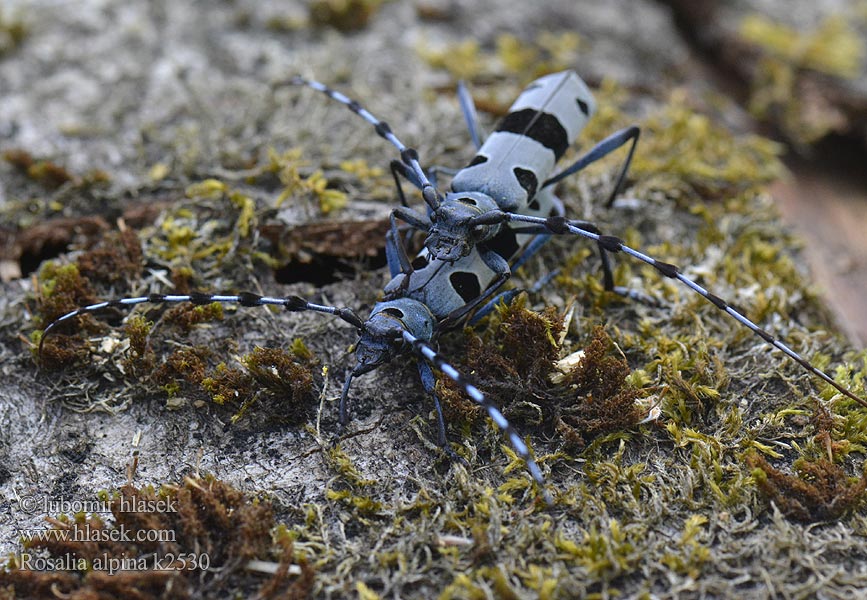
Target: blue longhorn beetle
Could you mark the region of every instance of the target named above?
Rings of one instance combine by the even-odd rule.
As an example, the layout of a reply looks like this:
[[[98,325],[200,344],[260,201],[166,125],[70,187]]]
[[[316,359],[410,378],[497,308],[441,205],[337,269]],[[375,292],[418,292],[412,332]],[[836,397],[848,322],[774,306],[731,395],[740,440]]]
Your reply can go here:
[[[605,290],[649,304],[657,304],[656,300],[639,291],[615,285],[608,254],[622,252],[652,266],[665,277],[675,279],[705,299],[847,397],[867,407],[867,400],[858,397],[719,297],[686,276],[675,265],[658,260],[625,245],[620,238],[604,234],[591,222],[566,219],[562,203],[550,191],[556,183],[629,143],[628,154],[606,204],[610,208],[625,179],[641,131],[638,126],[629,126],[605,138],[572,164],[552,176],[555,165],[595,111],[595,102],[586,84],[573,70],[543,76],[527,86],[482,145],[472,99],[462,82],[457,89],[462,111],[477,152],[468,165],[454,174],[449,191],[443,197],[419,163],[418,151],[403,144],[394,134],[389,125],[362,107],[358,102],[318,82],[295,75],[288,83],[312,88],[341,103],[375,127],[375,132],[398,149],[401,161],[391,160],[391,169],[402,205],[392,211],[390,237],[397,240],[397,218],[427,234],[423,250],[412,264],[421,265],[430,258],[453,263],[475,251],[497,277],[483,295],[489,298],[510,275],[509,264],[501,258],[517,250],[517,234],[537,234],[514,266],[522,264],[553,235],[574,234],[596,242],[600,253]],[[401,175],[420,190],[428,212],[425,216],[409,207],[400,183]],[[405,257],[402,243],[396,247]]]
[[[438,444],[451,458],[465,462],[449,448],[441,403],[435,392],[435,378],[431,365],[460,385],[469,397],[484,408],[497,427],[504,432],[514,450],[525,462],[529,472],[541,489],[546,503],[553,504],[540,468],[531,455],[528,447],[497,406],[432,348],[439,334],[460,323],[476,309],[487,296],[481,292],[491,286],[497,275],[475,250],[455,261],[427,260],[423,267],[416,269],[404,260],[399,249],[400,240],[389,233],[386,238],[386,255],[392,278],[386,287],[384,299],[376,304],[365,321],[350,309],[312,303],[298,296],[269,297],[247,292],[231,295],[196,293],[181,295],[154,294],[106,301],[79,308],[52,321],[44,330],[39,345],[40,356],[46,338],[56,326],[77,316],[110,308],[126,307],[144,303],[166,303],[189,302],[198,306],[215,302],[239,304],[246,307],[271,305],[282,306],[291,312],[310,311],[332,314],[354,326],[360,335],[355,347],[356,365],[347,373],[339,404],[339,420],[342,426],[349,422],[349,391],[353,378],[371,371],[400,355],[410,352],[421,358],[417,365],[424,389],[433,396],[437,420]],[[527,251],[532,252],[532,234],[521,233],[516,236],[521,246],[510,256],[498,256],[504,263],[511,259],[516,265],[528,258]],[[473,316],[474,321],[489,313],[500,297],[482,306]],[[511,298],[519,290],[510,290],[500,295],[504,299]]]

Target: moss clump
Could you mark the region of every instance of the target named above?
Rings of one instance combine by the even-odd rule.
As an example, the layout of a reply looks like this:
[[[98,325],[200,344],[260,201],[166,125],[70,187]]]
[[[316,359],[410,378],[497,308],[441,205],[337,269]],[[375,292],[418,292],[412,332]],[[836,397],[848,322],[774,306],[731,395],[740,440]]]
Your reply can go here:
[[[41,366],[50,370],[62,369],[74,365],[81,364],[87,360],[90,354],[89,349],[80,335],[67,335],[53,333],[44,344],[39,359]],[[32,351],[36,353],[43,335],[42,331],[36,331],[31,337]]]
[[[29,34],[29,28],[23,19],[18,16],[10,16],[6,14],[0,8],[0,57],[12,51],[21,45]]]
[[[246,271],[251,270],[251,259],[271,265],[270,257],[255,246],[260,214],[254,199],[226,183],[216,179],[206,179],[189,185],[186,189],[187,200],[178,203],[164,212],[154,226],[143,230],[142,238],[147,240],[146,253],[169,263],[173,270],[188,269],[196,273],[204,273],[218,266],[225,270],[229,261],[240,262]]]
[[[311,392],[313,383],[309,365],[305,366],[302,361],[308,363],[312,361],[312,355],[308,354],[304,359],[294,353],[278,349],[256,347],[253,351],[242,358],[241,362],[255,380],[276,394],[285,395],[294,403],[298,403]]]
[[[600,435],[633,427],[643,416],[635,401],[645,394],[628,383],[629,368],[625,360],[611,355],[613,344],[601,327],[596,327],[579,363],[565,360],[558,363],[563,320],[552,307],[538,314],[524,308],[522,300],[516,300],[509,305],[500,307],[488,333],[483,336],[468,332],[465,369],[472,374],[480,389],[499,405],[508,418],[519,426],[533,425],[543,427],[548,434],[559,433],[567,450],[581,450],[587,441]],[[448,418],[457,422],[474,422],[486,414],[475,403],[464,397],[459,388],[448,380],[440,379],[437,388],[443,399]]]
[[[39,315],[40,324],[45,327],[56,319],[85,305],[92,304],[97,301],[94,291],[87,280],[81,276],[77,265],[59,265],[49,261],[40,272],[40,285],[37,289],[37,311]],[[86,331],[92,331],[98,328],[97,322],[88,315],[83,315],[60,326],[62,332],[54,332],[45,340],[40,358],[41,365],[50,369],[55,369],[78,363],[87,358],[88,352],[82,333]],[[35,355],[43,333],[37,330],[31,337],[34,344],[32,350]],[[62,333],[66,328],[75,333],[67,335]]]
[[[232,418],[233,423],[245,415],[254,402],[267,400],[266,411],[283,421],[299,422],[306,418],[309,413],[307,402],[313,392],[313,375],[311,368],[316,359],[308,352],[299,356],[290,351],[268,348],[257,348],[240,359],[244,370],[229,367],[224,363],[220,363],[213,368],[208,367],[208,360],[214,354],[206,348],[199,346],[177,350],[152,372],[151,380],[172,397],[184,394],[196,397],[206,396],[218,404],[234,407],[237,411]]]
[[[309,22],[315,26],[329,26],[343,32],[355,31],[366,27],[372,16],[378,11],[384,0],[314,0],[308,4]]]
[[[179,389],[179,382],[183,381],[194,386],[198,386],[206,376],[207,368],[207,358],[213,353],[206,347],[199,346],[190,348],[184,348],[177,350],[168,356],[164,362],[155,369],[151,376],[152,381],[161,386],[171,395],[176,394]]]
[[[120,373],[137,381],[157,385],[172,398],[188,395],[241,406],[234,418],[239,418],[253,402],[264,395],[272,399],[283,398],[290,409],[285,411],[291,421],[301,420],[308,413],[300,408],[302,398],[310,394],[313,382],[310,366],[316,361],[302,343],[292,344],[299,354],[258,348],[242,359],[245,370],[230,369],[223,365],[213,366],[211,349],[201,346],[176,349],[160,362],[157,358],[161,341],[148,342],[154,325],[144,317],[132,316],[125,327],[129,338],[129,354],[114,364]],[[92,249],[82,254],[75,265],[57,266],[50,263],[43,267],[38,299],[42,322],[46,325],[61,316],[82,307],[99,301],[91,285],[110,286],[115,297],[131,286],[142,275],[143,251],[137,234],[130,229],[107,236]],[[43,349],[43,363],[53,368],[83,363],[90,358],[91,349],[85,343],[83,333],[100,329],[99,322],[90,315],[84,315],[69,325],[78,329],[76,335],[64,336],[54,333],[47,339]],[[172,306],[149,307],[149,311],[165,310],[162,322],[176,327],[187,335],[199,324],[222,320],[223,304],[214,302],[206,305],[181,304]],[[208,179],[188,191],[196,197],[227,201],[236,209],[235,234],[252,237],[251,227],[255,221],[252,202],[235,196],[223,183]],[[189,288],[193,272],[188,266],[173,269],[173,278],[179,287]],[[180,230],[164,221],[163,228],[171,239]],[[100,350],[109,354],[118,343],[107,341]],[[32,338],[37,345],[42,334],[38,333]],[[200,258],[205,259],[210,253],[204,250]],[[180,210],[180,219],[190,217]],[[235,246],[235,242],[225,239],[224,243]]]
[[[661,562],[676,572],[680,573],[694,579],[698,579],[705,565],[712,557],[710,548],[701,542],[701,538],[708,537],[702,529],[708,522],[707,516],[699,515],[692,515],[686,519],[678,548],[674,551],[667,553],[661,558]]]
[[[432,67],[447,70],[454,80],[471,81],[485,72],[485,62],[482,58],[479,43],[474,39],[468,39],[438,50],[429,48],[425,43],[419,44],[417,51],[424,60],[429,63]]]
[[[484,50],[475,39],[468,39],[441,49],[431,49],[426,45],[420,45],[416,50],[432,67],[447,70],[455,81],[463,80],[482,84],[507,73],[509,80],[524,84],[543,75],[564,70],[574,64],[580,44],[580,37],[572,32],[558,33],[544,32],[532,40],[523,40],[507,32],[497,36],[494,51]],[[490,98],[477,100],[477,106],[485,110],[493,105]],[[506,107],[502,107],[503,114]]]
[[[740,28],[741,37],[765,51],[768,55],[783,61],[793,67],[809,69],[839,77],[853,79],[861,73],[867,49],[864,41],[842,15],[830,15],[813,31],[805,34],[773,21],[759,14],[751,14],[743,18]]]
[[[123,288],[127,288],[130,282],[137,280],[141,276],[143,264],[143,256],[141,243],[136,232],[131,229],[124,229],[118,232],[110,232],[92,249],[82,254],[77,261],[78,267],[82,276],[92,283],[98,283],[115,284],[123,282]]]
[[[204,323],[222,320],[224,315],[223,306],[220,302],[213,302],[205,305],[195,305],[188,303],[184,303],[169,309],[166,313],[164,318],[166,322],[176,326],[184,333],[187,334],[197,325]]]
[[[103,171],[96,169],[90,171],[81,176],[76,175],[64,167],[50,160],[36,158],[26,151],[18,149],[4,151],[1,157],[30,179],[51,190],[57,189],[67,184],[80,188],[85,188],[95,185],[105,184],[110,180],[110,176]]]
[[[29,570],[20,555],[11,559],[0,573],[0,586],[5,598],[106,598],[129,597],[144,600],[220,597],[240,589],[257,590],[260,598],[301,598],[310,595],[316,574],[302,556],[296,558],[290,538],[279,532],[272,538],[275,527],[273,510],[269,501],[254,498],[212,477],[187,477],[181,484],[167,484],[156,490],[150,487],[137,488],[130,484],[102,497],[111,513],[110,519],[84,513],[48,519],[54,534],[24,541],[25,554],[40,550],[48,557],[65,565],[65,569]],[[252,560],[270,562],[275,568],[272,575],[262,583],[262,576],[249,571]]]
[[[593,330],[590,343],[583,351],[583,359],[563,376],[561,385],[562,401],[558,407],[556,429],[564,439],[567,448],[578,449],[583,448],[587,441],[601,435],[634,427],[644,415],[635,402],[644,394],[626,381],[631,371],[624,358],[612,354],[614,344],[600,325]]]
[[[546,74],[562,71],[573,65],[577,56],[581,41],[579,36],[573,32],[554,33],[545,31],[529,42],[510,34],[499,34],[496,40],[496,56],[510,75],[521,78],[526,82]]]
[[[58,265],[53,262],[48,262],[40,272],[40,280],[41,284],[37,292],[37,307],[43,323],[47,325],[59,317],[73,311],[82,306],[96,302],[96,298],[89,282],[81,274],[77,265]]]
[[[148,344],[148,339],[154,323],[139,315],[133,315],[127,322],[124,329],[129,339],[129,355],[124,364],[131,374],[136,375],[148,374],[153,370],[155,362],[155,354]]]
[[[559,351],[557,339],[563,327],[562,319],[553,308],[538,314],[525,309],[523,300],[519,299],[508,305],[498,305],[496,314],[489,324],[488,335],[483,337],[468,329],[464,370],[472,374],[479,386],[506,410],[521,405],[537,415],[535,421],[538,425],[540,414],[539,398],[546,398],[550,384],[546,378],[552,370]],[[449,421],[474,422],[486,414],[478,405],[465,397],[460,387],[449,379],[440,378],[437,389],[444,402],[444,410]]]
[[[863,505],[865,498],[864,492],[867,487],[867,474],[857,479],[849,478],[843,469],[826,459],[811,461],[803,458],[796,460],[793,466],[796,474],[789,475],[771,466],[764,457],[754,452],[747,455],[746,462],[751,469],[757,485],[768,500],[773,501],[784,514],[793,519],[804,522],[812,522],[838,519],[846,513]]]
[[[210,394],[212,400],[220,406],[228,403],[240,404],[245,412],[253,396],[253,378],[247,373],[242,370],[228,367],[225,363],[219,363],[211,373],[200,381],[202,388]]]
[[[269,162],[263,171],[276,173],[283,188],[275,201],[278,207],[290,199],[311,203],[316,206],[323,215],[342,208],[348,203],[348,197],[345,192],[333,188],[322,170],[314,170],[309,175],[305,175],[302,170],[305,163],[301,160],[301,150],[293,149],[280,154],[269,149]]]
[[[37,309],[40,325],[46,327],[58,318],[84,306],[99,302],[94,286],[106,284],[125,290],[141,275],[143,258],[140,242],[136,233],[128,229],[121,232],[107,234],[95,247],[80,255],[75,264],[59,265],[53,262],[46,262],[39,273],[40,286],[37,290]],[[43,366],[55,368],[76,364],[87,358],[88,353],[84,342],[83,333],[101,330],[97,320],[90,315],[82,315],[59,326],[60,332],[55,331],[46,339],[41,358]],[[73,331],[69,336],[63,336],[62,331]],[[33,340],[38,343],[41,333]]]
[[[691,207],[700,202],[729,200],[735,198],[751,198],[784,173],[779,157],[784,148],[779,144],[757,135],[738,135],[714,122],[710,117],[695,113],[683,91],[675,90],[667,102],[640,120],[641,136],[628,176],[636,184],[630,194],[639,197],[662,193]],[[594,92],[597,102],[597,111],[579,138],[591,144],[603,139],[617,129],[636,124],[636,117],[621,110],[628,100],[627,92],[610,79]],[[588,177],[611,171],[622,163],[623,154],[615,154],[581,171]],[[563,159],[565,165],[570,163],[578,148],[571,150]]]
[[[51,161],[35,159],[29,152],[18,149],[5,151],[2,155],[3,159],[28,177],[50,189],[55,189],[74,179],[74,175],[65,168]]]

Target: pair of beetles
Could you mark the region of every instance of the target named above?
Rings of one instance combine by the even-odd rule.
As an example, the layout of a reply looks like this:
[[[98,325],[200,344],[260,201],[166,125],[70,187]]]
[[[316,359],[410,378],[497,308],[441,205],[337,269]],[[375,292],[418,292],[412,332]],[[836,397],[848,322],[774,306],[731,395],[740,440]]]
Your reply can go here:
[[[477,153],[467,166],[453,174],[449,192],[441,195],[432,176],[421,167],[417,151],[404,145],[385,121],[380,120],[354,100],[318,82],[298,77],[288,80],[290,84],[310,87],[341,103],[372,125],[377,133],[397,148],[401,160],[390,161],[401,205],[391,212],[391,227],[386,236],[386,253],[391,279],[366,321],[349,309],[312,303],[298,296],[271,297],[248,293],[225,295],[198,293],[186,295],[154,294],[87,305],[60,317],[46,327],[39,345],[56,325],[82,314],[143,303],[190,302],[194,304],[235,303],[245,306],[279,305],[291,311],[313,311],[335,315],[358,329],[355,366],[347,373],[338,409],[341,424],[349,422],[348,396],[352,380],[405,353],[416,354],[422,387],[434,398],[439,445],[451,455],[440,401],[435,392],[434,368],[459,384],[472,400],[482,406],[508,440],[542,490],[545,502],[552,503],[541,471],[521,437],[495,405],[432,347],[439,334],[464,322],[474,322],[491,311],[498,301],[510,301],[515,290],[500,291],[512,272],[531,257],[553,235],[576,235],[595,242],[601,255],[604,289],[642,302],[654,302],[641,292],[615,285],[609,255],[620,251],[656,268],[663,276],[678,280],[846,396],[866,406],[865,402],[715,295],[681,273],[677,266],[665,263],[627,246],[619,238],[603,234],[590,222],[566,219],[562,202],[553,194],[555,184],[623,146],[629,150],[607,204],[611,205],[626,176],[640,133],[638,126],[627,127],[602,140],[572,164],[554,174],[555,166],[594,112],[595,104],[587,85],[572,70],[540,77],[524,90],[487,139],[482,142],[471,96],[464,85],[458,85],[458,98]],[[408,227],[426,233],[423,250],[410,261],[405,249],[401,229]],[[410,207],[400,181],[405,180],[420,191],[427,210],[420,212]]]

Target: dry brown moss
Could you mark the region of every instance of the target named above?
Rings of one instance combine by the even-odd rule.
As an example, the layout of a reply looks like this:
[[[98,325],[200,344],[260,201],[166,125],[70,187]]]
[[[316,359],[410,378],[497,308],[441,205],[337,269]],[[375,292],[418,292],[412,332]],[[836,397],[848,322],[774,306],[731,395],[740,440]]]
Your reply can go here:
[[[626,382],[630,369],[624,358],[613,354],[614,348],[613,343],[602,327],[594,328],[590,343],[585,347],[582,361],[572,370],[566,374],[563,385],[563,402],[559,405],[556,428],[568,446],[574,449],[581,448],[591,439],[606,433],[628,429],[635,426],[643,415],[635,402],[643,393]]]
[[[524,302],[517,300],[508,305],[498,307],[498,313],[484,337],[467,330],[466,356],[463,369],[472,375],[483,390],[487,394],[505,410],[529,403],[535,406],[546,397],[550,383],[545,379],[552,370],[559,351],[556,340],[563,328],[562,319],[555,309],[548,309],[542,313],[535,313],[524,308]],[[466,398],[460,388],[450,380],[439,379],[437,389],[442,397],[447,418],[459,422],[475,421],[484,414],[477,404]]]
[[[254,402],[268,401],[264,411],[278,415],[281,421],[302,422],[309,412],[314,382],[312,368],[317,362],[310,352],[257,347],[250,353],[240,358],[240,362],[244,369],[230,367],[222,362],[211,368],[208,362],[214,355],[209,349],[199,346],[177,350],[153,371],[149,380],[159,386],[171,397],[182,395],[198,398],[208,397],[217,404],[233,407],[236,411],[232,419],[236,421],[245,415]]]
[[[164,317],[165,322],[176,326],[185,334],[190,333],[196,325],[214,321],[222,320],[224,312],[222,304],[218,302],[211,302],[213,303],[202,305],[196,305],[188,303],[182,303],[167,310]]]
[[[794,462],[795,475],[791,475],[775,468],[762,456],[756,453],[750,453],[746,458],[747,465],[751,468],[758,487],[768,500],[774,502],[783,514],[793,519],[804,522],[812,522],[838,519],[846,513],[863,504],[867,487],[867,476],[863,475],[857,479],[851,479],[841,467],[823,458],[813,461],[801,458]]]
[[[111,513],[111,519],[85,513],[48,519],[53,533],[24,543],[25,552],[46,557],[70,568],[41,571],[29,570],[21,555],[11,560],[0,573],[0,598],[99,600],[123,597],[144,600],[218,597],[244,589],[260,598],[301,598],[309,596],[316,574],[301,556],[296,559],[290,539],[285,535],[271,536],[275,525],[272,506],[268,501],[251,497],[214,477],[187,477],[181,484],[165,485],[158,490],[127,484],[103,500]],[[250,560],[275,562],[276,572],[262,583],[262,577],[247,570]],[[111,565],[122,570],[109,574]]]
[[[549,434],[559,433],[567,450],[581,450],[589,440],[602,434],[630,428],[640,420],[642,414],[634,402],[644,394],[626,381],[630,370],[624,358],[613,355],[614,344],[601,327],[596,327],[580,362],[567,368],[561,377],[552,378],[560,351],[559,339],[563,328],[563,319],[552,307],[538,313],[525,309],[522,301],[498,309],[497,322],[482,336],[468,331],[465,369],[472,374],[481,389],[499,405],[513,424],[540,426]],[[466,398],[455,384],[440,379],[437,390],[442,394],[446,416],[458,422],[474,422],[484,414],[475,403]]]
[[[329,26],[343,32],[355,31],[366,27],[371,18],[379,9],[384,0],[313,0],[308,7],[310,25],[319,26]]]
[[[99,244],[92,249],[82,254],[77,261],[78,267],[82,276],[94,283],[114,284],[135,281],[141,276],[143,264],[143,256],[141,244],[137,234],[134,230],[126,228],[120,231],[107,233]]]
[[[63,166],[53,161],[34,157],[31,153],[21,149],[10,149],[2,153],[2,158],[24,175],[48,189],[56,189],[67,184],[71,184],[77,187],[88,187],[95,184],[104,184],[110,180],[110,176],[102,170],[94,169],[80,176],[76,175]]]
[[[74,175],[65,168],[51,161],[35,159],[29,152],[19,149],[13,149],[3,152],[2,158],[26,176],[41,183],[50,189],[55,189],[74,179]]]
[[[97,286],[109,285],[121,292],[129,288],[131,282],[136,281],[141,274],[143,262],[141,246],[137,234],[131,230],[108,233],[91,249],[81,254],[74,264],[61,265],[51,262],[45,264],[39,274],[40,284],[37,290],[37,311],[41,325],[45,327],[58,318],[84,306],[96,303],[100,300],[95,290]],[[42,366],[55,369],[77,364],[87,359],[88,353],[84,338],[85,333],[98,331],[103,327],[90,315],[82,315],[59,326],[60,332],[55,331],[46,339],[40,359]],[[34,341],[41,339],[38,333]]]
[[[168,356],[165,361],[156,368],[152,375],[153,381],[159,385],[176,389],[175,386],[179,386],[182,380],[195,385],[199,385],[206,375],[207,360],[211,355],[211,351],[204,347],[199,346],[188,348],[184,348],[177,350]]]

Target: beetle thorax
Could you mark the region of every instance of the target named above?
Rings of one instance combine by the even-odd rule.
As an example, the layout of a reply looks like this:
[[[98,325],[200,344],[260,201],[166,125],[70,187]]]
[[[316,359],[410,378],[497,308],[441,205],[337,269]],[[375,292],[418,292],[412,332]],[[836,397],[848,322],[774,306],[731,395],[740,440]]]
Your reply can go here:
[[[483,214],[499,210],[495,201],[488,195],[478,192],[450,192],[431,215],[432,226],[425,242],[426,248],[435,259],[452,262],[468,255],[474,245],[492,238],[499,232],[501,224],[474,225],[472,220]]]
[[[356,346],[356,356],[357,364],[354,370],[355,375],[365,373],[391,360],[403,351],[404,345],[402,332],[407,331],[415,337],[429,342],[433,334],[434,318],[429,309],[421,302],[408,298],[401,298],[393,300],[377,303],[364,325],[361,336]]]

